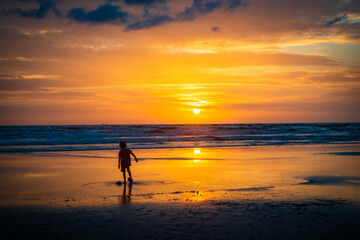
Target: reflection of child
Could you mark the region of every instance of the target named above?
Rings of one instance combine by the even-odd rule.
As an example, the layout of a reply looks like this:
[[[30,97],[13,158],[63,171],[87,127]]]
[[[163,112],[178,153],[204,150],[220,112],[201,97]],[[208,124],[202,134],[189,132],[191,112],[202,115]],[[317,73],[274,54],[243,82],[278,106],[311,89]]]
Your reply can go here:
[[[121,150],[119,151],[118,158],[119,156],[118,166],[119,170],[121,165],[121,170],[123,173],[124,183],[126,183],[126,174],[125,169],[126,169],[129,175],[128,181],[129,179],[130,183],[134,181],[133,180],[131,176],[130,168],[131,164],[131,159],[130,154],[133,155],[137,163],[138,161],[138,160],[135,155],[134,155],[130,149],[126,148],[126,142],[122,141],[119,143]]]

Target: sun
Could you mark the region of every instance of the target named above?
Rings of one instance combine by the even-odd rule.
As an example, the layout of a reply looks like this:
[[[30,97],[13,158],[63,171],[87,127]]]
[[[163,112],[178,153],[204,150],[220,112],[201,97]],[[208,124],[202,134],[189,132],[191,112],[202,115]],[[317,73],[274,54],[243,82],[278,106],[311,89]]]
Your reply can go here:
[[[199,114],[201,110],[199,109],[193,109],[193,113],[195,114]]]

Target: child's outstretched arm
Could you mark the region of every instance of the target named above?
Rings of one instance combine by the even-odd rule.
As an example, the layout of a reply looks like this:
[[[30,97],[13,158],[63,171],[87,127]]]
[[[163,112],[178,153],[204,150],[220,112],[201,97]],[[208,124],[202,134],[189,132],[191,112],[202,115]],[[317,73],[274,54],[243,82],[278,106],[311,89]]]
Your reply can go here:
[[[136,161],[137,163],[138,161],[138,160],[135,155],[135,154],[131,152],[131,155],[133,155]]]

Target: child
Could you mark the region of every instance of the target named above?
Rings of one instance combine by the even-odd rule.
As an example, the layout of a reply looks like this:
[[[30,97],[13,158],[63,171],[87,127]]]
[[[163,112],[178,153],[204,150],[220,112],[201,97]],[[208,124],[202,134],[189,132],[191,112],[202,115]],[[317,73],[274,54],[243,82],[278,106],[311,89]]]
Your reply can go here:
[[[121,164],[121,170],[123,173],[124,183],[126,183],[126,174],[125,169],[126,169],[129,175],[129,177],[128,179],[131,184],[133,181],[130,170],[131,163],[131,159],[130,154],[133,155],[137,163],[138,161],[138,160],[135,155],[134,155],[130,149],[126,148],[126,142],[122,141],[121,140],[119,144],[121,149],[118,155],[119,158],[118,165],[119,170]]]

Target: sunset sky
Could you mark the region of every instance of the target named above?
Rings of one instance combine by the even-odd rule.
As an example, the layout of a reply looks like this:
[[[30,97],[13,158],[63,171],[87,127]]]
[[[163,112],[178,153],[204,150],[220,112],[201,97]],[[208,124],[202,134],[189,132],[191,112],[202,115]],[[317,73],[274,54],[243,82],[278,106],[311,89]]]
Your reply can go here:
[[[354,0],[131,0],[2,0],[0,6],[0,125],[45,124],[104,124],[227,123],[315,122],[360,122],[360,1]],[[201,109],[199,114],[194,113],[193,109]]]

